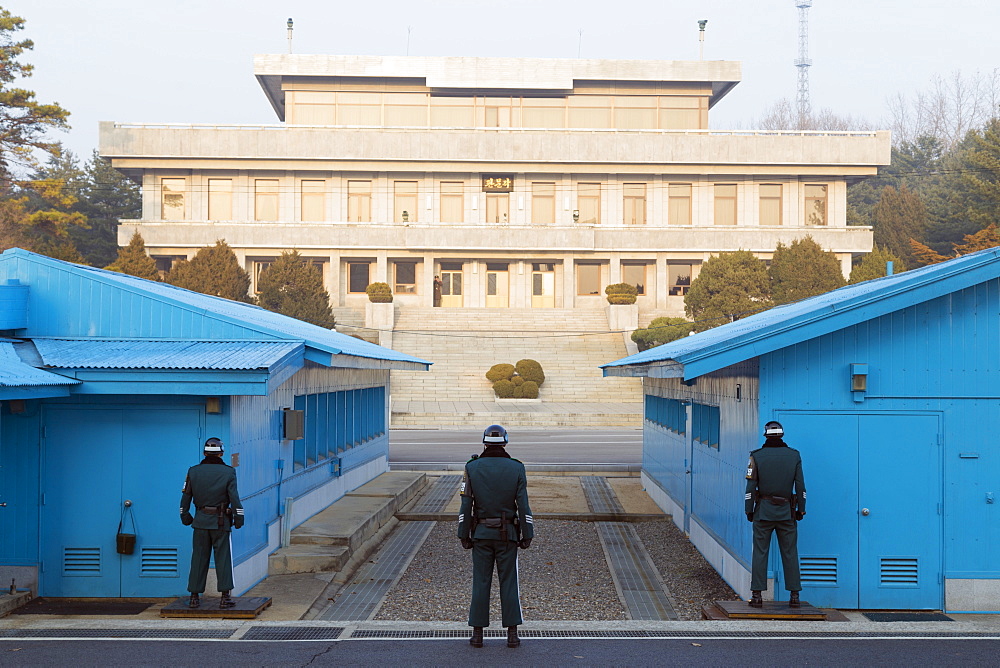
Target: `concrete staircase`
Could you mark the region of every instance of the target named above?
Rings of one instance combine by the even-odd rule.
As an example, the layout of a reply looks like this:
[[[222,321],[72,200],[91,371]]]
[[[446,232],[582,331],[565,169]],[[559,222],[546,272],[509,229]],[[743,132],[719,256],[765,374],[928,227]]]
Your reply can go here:
[[[604,378],[598,366],[627,355],[621,334],[609,332],[607,317],[603,309],[570,309],[407,308],[399,310],[393,333],[393,349],[435,362],[427,372],[392,371],[389,390],[395,405],[428,402],[482,402],[495,405],[507,424],[517,424],[518,418],[507,403],[500,409],[485,373],[494,363],[514,363],[523,358],[536,359],[542,366],[546,377],[539,396],[544,403],[577,404],[579,409],[568,408],[563,412],[580,416],[574,421],[581,426],[622,425],[620,411],[608,411],[610,422],[594,414],[594,405],[641,402],[641,380],[629,378]],[[393,426],[432,426],[449,416],[417,416],[409,413],[393,417]],[[524,416],[524,423],[538,424],[538,414]],[[574,418],[564,417],[560,423],[573,424]],[[630,417],[625,422],[631,425],[636,421]]]
[[[371,342],[378,343],[378,332],[365,328],[365,310],[348,307],[336,307],[331,310],[333,310],[335,321],[335,328],[338,332],[352,336],[356,336]]]

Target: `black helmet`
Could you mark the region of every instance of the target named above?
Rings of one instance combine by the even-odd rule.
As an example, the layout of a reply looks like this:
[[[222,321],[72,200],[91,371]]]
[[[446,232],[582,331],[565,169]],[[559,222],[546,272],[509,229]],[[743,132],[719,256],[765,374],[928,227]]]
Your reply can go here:
[[[781,438],[783,436],[784,432],[782,425],[776,421],[768,421],[764,427],[764,436],[767,437]]]
[[[207,439],[204,445],[204,451],[206,454],[217,455],[221,455],[224,450],[224,445],[222,440],[213,436],[212,438]]]
[[[508,442],[507,430],[501,425],[494,424],[486,428],[483,435],[483,443],[486,445],[494,445],[499,444],[506,445]]]

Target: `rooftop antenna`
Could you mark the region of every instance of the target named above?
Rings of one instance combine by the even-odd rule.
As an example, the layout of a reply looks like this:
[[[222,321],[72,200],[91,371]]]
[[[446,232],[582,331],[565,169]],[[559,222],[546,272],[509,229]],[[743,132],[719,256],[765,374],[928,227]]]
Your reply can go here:
[[[287,20],[287,31],[288,49],[288,53],[291,54],[292,52],[293,21],[293,20],[290,16]]]
[[[808,56],[808,11],[812,4],[812,0],[794,0],[799,12],[799,56],[794,62],[798,70],[797,101],[798,124],[799,129],[803,129],[811,115],[811,109],[809,89],[809,68],[812,64],[812,60]]]
[[[578,31],[578,52],[577,56],[578,60],[581,56],[582,42],[583,29],[581,27]]]
[[[408,26],[407,29],[407,38],[406,55],[409,56],[410,46],[410,37],[412,30],[412,26]]]
[[[704,60],[704,45],[705,33],[706,27],[708,20],[698,20],[699,30],[699,60]]]

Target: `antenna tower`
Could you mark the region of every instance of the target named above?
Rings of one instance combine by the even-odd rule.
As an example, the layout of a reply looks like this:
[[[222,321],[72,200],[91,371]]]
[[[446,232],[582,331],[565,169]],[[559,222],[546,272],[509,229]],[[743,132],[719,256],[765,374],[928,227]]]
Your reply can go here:
[[[799,56],[794,62],[798,70],[797,85],[797,95],[796,99],[799,125],[801,129],[811,114],[811,109],[809,89],[809,68],[812,64],[812,60],[808,56],[808,11],[812,4],[812,0],[794,0],[799,12]]]

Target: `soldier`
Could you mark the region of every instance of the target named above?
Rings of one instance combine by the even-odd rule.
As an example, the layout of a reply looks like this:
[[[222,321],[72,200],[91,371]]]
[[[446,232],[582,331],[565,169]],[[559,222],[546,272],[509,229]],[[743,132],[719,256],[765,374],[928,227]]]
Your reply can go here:
[[[183,525],[194,527],[192,558],[188,586],[191,595],[188,604],[191,609],[200,607],[199,595],[205,591],[210,558],[214,551],[218,589],[221,593],[220,608],[230,608],[236,605],[230,595],[233,587],[233,572],[231,552],[230,528],[240,529],[244,522],[244,513],[238,493],[235,469],[222,462],[223,442],[217,438],[209,438],[205,443],[203,461],[188,470],[180,505],[180,515]],[[196,510],[194,518],[189,511],[193,500]]]
[[[753,523],[753,545],[750,607],[763,607],[761,592],[767,589],[767,565],[772,532],[777,531],[786,589],[790,592],[789,607],[800,607],[799,591],[801,587],[797,547],[797,522],[805,516],[806,493],[799,450],[788,447],[783,440],[783,427],[779,422],[769,421],[764,428],[765,443],[763,447],[751,452],[746,477],[745,508],[747,519]]]
[[[499,425],[490,425],[483,433],[484,450],[480,456],[474,455],[466,465],[461,491],[462,499],[459,517],[458,536],[464,548],[473,550],[473,587],[468,624],[474,628],[469,643],[474,647],[483,647],[483,627],[489,626],[489,606],[494,563],[498,574],[503,625],[507,628],[507,646],[513,648],[520,645],[516,627],[523,623],[519,598],[517,559],[517,549],[529,549],[533,536],[533,520],[528,501],[525,467],[521,462],[510,457],[504,447],[508,442],[507,430]]]

